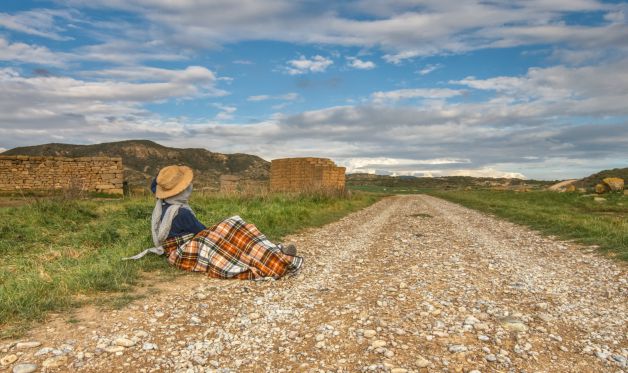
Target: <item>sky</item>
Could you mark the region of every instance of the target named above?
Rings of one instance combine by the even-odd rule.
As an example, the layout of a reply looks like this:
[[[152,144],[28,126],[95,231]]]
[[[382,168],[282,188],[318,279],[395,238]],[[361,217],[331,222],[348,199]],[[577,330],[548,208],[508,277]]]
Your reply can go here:
[[[0,150],[52,142],[86,144],[133,139],[149,139],[168,146],[205,148],[214,152],[254,154],[266,159],[307,156],[330,158],[350,171],[394,175],[435,176],[457,175],[530,178],[551,180],[582,177],[602,169],[628,167],[628,2],[584,0],[469,1],[461,0],[356,0],[334,1],[292,0],[19,0],[0,0]]]

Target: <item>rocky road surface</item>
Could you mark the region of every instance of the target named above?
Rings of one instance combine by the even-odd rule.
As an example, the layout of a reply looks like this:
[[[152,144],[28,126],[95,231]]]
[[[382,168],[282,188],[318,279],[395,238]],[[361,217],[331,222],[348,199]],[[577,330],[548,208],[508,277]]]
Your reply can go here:
[[[39,327],[23,340],[0,344],[1,372],[58,371],[99,372],[147,372],[166,371],[189,372],[425,372],[627,372],[628,345],[627,340],[628,279],[626,265],[569,243],[543,237],[527,229],[432,197],[416,195],[391,197],[329,225],[289,237],[307,259],[300,275],[277,281],[253,282],[214,280],[198,275],[181,276],[171,283],[158,285],[160,292],[137,301],[119,311],[80,311],[72,324],[60,319]]]

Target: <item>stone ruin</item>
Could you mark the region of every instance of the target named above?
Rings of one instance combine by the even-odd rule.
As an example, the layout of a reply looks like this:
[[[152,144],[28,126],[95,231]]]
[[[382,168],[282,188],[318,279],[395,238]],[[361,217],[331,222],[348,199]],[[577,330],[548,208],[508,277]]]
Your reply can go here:
[[[92,192],[101,192],[109,194],[123,194],[123,171],[122,158],[112,157],[85,157],[77,158],[30,156],[23,155],[11,156],[0,156],[0,191],[14,191],[18,190],[27,191],[74,190]]]
[[[336,166],[331,160],[323,158],[289,158],[272,160],[271,165],[270,192],[300,192],[321,191],[342,192],[345,188],[345,168]]]

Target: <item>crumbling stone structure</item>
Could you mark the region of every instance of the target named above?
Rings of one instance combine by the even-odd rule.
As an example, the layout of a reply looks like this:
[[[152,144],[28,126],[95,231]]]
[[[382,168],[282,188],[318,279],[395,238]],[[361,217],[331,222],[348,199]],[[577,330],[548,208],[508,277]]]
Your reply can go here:
[[[345,168],[336,166],[331,160],[322,158],[287,158],[281,159],[271,160],[271,171],[270,188],[271,192],[297,192],[320,191],[343,191],[345,187]]]
[[[90,157],[74,158],[30,156],[21,155],[13,156],[0,156],[0,191],[29,190],[37,191],[73,189],[92,192],[102,192],[110,194],[123,194],[123,167],[121,158],[103,157]]]

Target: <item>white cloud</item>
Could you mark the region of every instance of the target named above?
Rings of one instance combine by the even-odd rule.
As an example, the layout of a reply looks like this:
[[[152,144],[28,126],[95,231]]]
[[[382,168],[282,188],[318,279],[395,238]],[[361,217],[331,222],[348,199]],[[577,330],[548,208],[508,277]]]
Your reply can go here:
[[[269,95],[252,95],[254,96],[249,96],[247,99],[247,101],[252,101],[254,102],[259,101],[263,101],[271,99],[271,96]]]
[[[65,23],[74,18],[72,12],[65,10],[37,9],[28,11],[20,12],[16,14],[0,13],[0,26],[11,30],[37,36],[59,41],[70,40],[71,38],[60,34],[66,30],[55,23],[55,18],[61,18]]]
[[[526,179],[526,176],[520,173],[516,172],[510,172],[497,170],[491,167],[484,167],[486,168],[475,169],[471,169],[453,170],[446,173],[450,176],[465,176],[478,177],[501,178],[511,178]]]
[[[119,121],[133,122],[139,118],[147,118],[152,115],[141,106],[146,103],[157,102],[173,99],[183,99],[210,95],[219,95],[213,86],[214,74],[205,68],[192,66],[182,70],[151,69],[152,78],[141,82],[108,79],[94,80],[84,80],[61,76],[44,76],[24,77],[18,70],[10,68],[0,68],[0,122],[8,129],[20,130],[31,129],[61,130],[71,128],[90,126],[99,127]],[[147,71],[137,67],[137,79],[148,78]],[[119,70],[120,77],[131,72]]]
[[[423,55],[427,55],[431,53],[423,52],[416,50],[411,49],[409,50],[405,50],[391,54],[385,54],[383,57],[384,60],[390,63],[396,64],[400,64],[405,60],[414,58]],[[433,50],[433,54],[436,54],[436,50]]]
[[[134,66],[130,67],[124,67],[85,72],[83,75],[92,76],[97,76],[126,81],[161,81],[166,80],[171,81],[202,84],[207,83],[213,83],[216,79],[215,74],[211,71],[204,67],[198,66],[190,66],[182,70],[175,70],[142,66]]]
[[[351,158],[345,159],[339,162],[341,165],[346,167],[348,173],[364,172],[367,173],[374,173],[378,170],[389,170],[393,167],[396,172],[404,172],[409,175],[412,170],[416,170],[417,167],[424,167],[430,165],[434,165],[470,163],[470,160],[466,159],[437,158],[435,159],[410,159],[400,158],[378,157],[363,157],[359,158]]]
[[[348,65],[353,68],[357,69],[368,70],[375,68],[377,66],[371,61],[364,61],[359,59],[355,57],[348,57]]]
[[[184,52],[172,50],[173,48],[157,43],[142,40],[145,36],[137,37],[137,40],[125,40],[126,36],[122,36],[118,39],[108,40],[102,43],[89,45],[75,49],[73,52],[73,59],[77,61],[89,61],[104,62],[125,65],[134,65],[146,61],[181,61],[189,58]]]
[[[291,92],[286,94],[278,96],[276,97],[282,100],[292,101],[296,100],[300,97],[298,93]]]
[[[221,111],[214,117],[215,120],[220,121],[232,120],[235,116],[233,114],[237,111],[237,107],[233,106],[229,106],[217,103],[212,104]]]
[[[434,71],[443,67],[443,65],[441,64],[429,64],[416,72],[420,74],[421,75],[426,75]]]
[[[468,77],[459,81],[453,81],[449,83],[464,85],[479,90],[495,91],[502,100],[520,103],[519,107],[524,108],[532,115],[593,115],[597,116],[620,115],[628,115],[628,109],[625,104],[628,100],[628,60],[621,60],[614,63],[601,65],[570,68],[563,66],[557,66],[546,68],[530,68],[525,76],[503,76],[484,79],[477,79],[473,77]]]
[[[267,95],[267,94],[248,96],[247,101],[257,102],[258,101],[275,100],[279,100],[292,101],[296,100],[300,97],[298,93],[290,92],[292,93],[288,93],[281,95]]]
[[[66,63],[66,58],[60,53],[54,53],[47,48],[42,46],[32,45],[20,42],[12,43],[0,36],[0,61],[8,61],[53,66],[64,66]]]
[[[412,1],[379,2],[371,0],[357,0],[350,2],[327,2],[313,5],[308,2],[297,2],[289,0],[270,0],[262,3],[249,0],[218,0],[210,2],[191,0],[169,1],[155,0],[63,0],[69,6],[122,9],[137,14],[140,22],[116,21],[110,32],[119,32],[118,41],[132,39],[135,46],[157,42],[159,46],[151,49],[156,54],[152,59],[175,58],[178,53],[218,47],[225,44],[254,40],[267,40],[305,44],[318,44],[378,48],[385,53],[384,59],[392,64],[416,57],[460,53],[482,49],[524,45],[557,43],[571,50],[589,50],[598,55],[628,48],[628,29],[625,5],[592,0],[563,1],[487,2],[447,0],[422,2],[420,6]],[[22,26],[27,31],[61,37],[63,29],[53,21],[65,15],[49,15],[42,11],[43,15],[4,14],[5,22],[15,29]],[[566,21],[568,16],[580,12],[598,12],[604,15],[604,21],[596,24],[584,25]],[[119,60],[124,58],[123,48],[115,53],[100,52],[97,47],[89,51],[93,58]],[[290,65],[292,75],[315,71],[303,66],[295,67]],[[139,51],[140,56],[135,56],[135,61],[151,59],[150,53]],[[233,62],[248,64],[249,60],[237,60]],[[113,40],[107,40],[103,47],[107,48]],[[15,18],[30,20],[24,22]]]
[[[405,89],[389,91],[382,91],[374,92],[371,96],[372,100],[379,103],[389,101],[395,101],[414,98],[439,99],[444,99],[458,96],[464,93],[464,91],[445,88],[430,88],[426,89],[420,88],[418,89]]]
[[[316,55],[309,59],[305,58],[304,56],[300,56],[299,59],[292,60],[288,61],[288,65],[289,65],[286,69],[287,73],[291,75],[297,75],[311,72],[316,73],[324,72],[327,68],[333,64],[332,60],[322,56]]]

